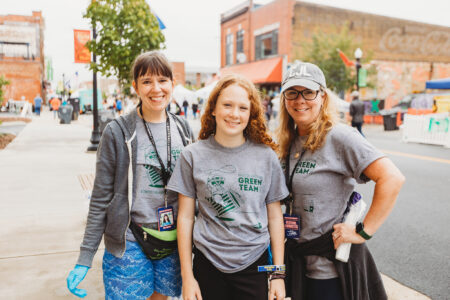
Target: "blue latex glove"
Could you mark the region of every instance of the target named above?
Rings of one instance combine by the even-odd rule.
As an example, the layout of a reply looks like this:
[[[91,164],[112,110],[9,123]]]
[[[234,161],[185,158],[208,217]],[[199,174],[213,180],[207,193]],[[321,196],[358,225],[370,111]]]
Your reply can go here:
[[[83,298],[87,295],[87,291],[83,289],[78,289],[77,287],[80,282],[84,279],[89,269],[89,267],[77,264],[74,268],[69,274],[69,275],[66,280],[67,282],[67,286],[70,292],[75,295],[81,298]]]

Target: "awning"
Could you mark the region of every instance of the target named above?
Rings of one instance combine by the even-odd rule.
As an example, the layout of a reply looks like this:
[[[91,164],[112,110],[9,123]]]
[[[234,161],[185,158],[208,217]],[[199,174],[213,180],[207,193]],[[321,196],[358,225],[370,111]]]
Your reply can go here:
[[[444,78],[446,79],[442,79],[430,80],[426,82],[426,88],[429,89],[450,89],[450,78]]]
[[[223,68],[219,71],[221,75],[235,74],[239,74],[247,78],[256,84],[273,83],[281,83],[282,79],[282,57],[276,57],[274,58],[266,59],[248,63],[235,65]]]

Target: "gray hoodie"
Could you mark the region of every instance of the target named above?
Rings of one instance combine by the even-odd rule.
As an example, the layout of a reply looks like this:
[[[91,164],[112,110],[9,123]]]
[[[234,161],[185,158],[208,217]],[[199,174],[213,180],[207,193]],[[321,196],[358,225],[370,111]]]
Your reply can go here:
[[[137,153],[136,130],[137,111],[135,111],[111,121],[104,129],[97,152],[95,180],[91,198],[87,222],[83,241],[80,247],[80,253],[77,264],[90,267],[103,235],[106,249],[116,257],[122,257],[126,248],[126,232],[131,220],[130,212],[135,193],[136,186],[134,180],[136,173],[136,161]],[[193,134],[186,120],[169,113],[175,121],[184,145],[193,141]]]

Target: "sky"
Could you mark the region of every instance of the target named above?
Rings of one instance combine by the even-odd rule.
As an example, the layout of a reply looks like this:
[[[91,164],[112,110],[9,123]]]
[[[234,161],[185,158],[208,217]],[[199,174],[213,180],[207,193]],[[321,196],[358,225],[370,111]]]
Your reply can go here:
[[[184,61],[186,68],[199,67],[206,67],[219,69],[220,61],[220,14],[244,2],[243,0],[147,0],[152,9],[162,20],[167,27],[162,31],[166,38],[166,46],[165,53],[171,61]],[[82,16],[91,0],[0,0],[9,4],[0,5],[0,15],[15,14],[31,15],[33,10],[41,10],[45,20],[44,47],[45,56],[52,57],[55,82],[62,79],[62,74],[73,80],[77,71],[79,81],[92,80],[92,75],[85,64],[74,64],[73,29],[90,29],[88,21]],[[309,2],[376,14],[450,27],[450,1],[446,0],[409,1],[395,0],[307,0]],[[254,0],[254,3],[265,4],[272,1],[266,0]]]

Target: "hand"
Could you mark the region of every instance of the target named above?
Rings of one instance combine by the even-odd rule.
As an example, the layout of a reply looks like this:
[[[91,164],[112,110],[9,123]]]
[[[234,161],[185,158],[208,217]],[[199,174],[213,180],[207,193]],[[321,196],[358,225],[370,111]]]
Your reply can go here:
[[[282,279],[274,279],[270,281],[269,298],[269,300],[275,300],[273,299],[281,300],[285,299],[285,287],[284,280]]]
[[[70,292],[75,295],[81,298],[83,298],[87,295],[87,291],[83,289],[78,289],[77,287],[80,282],[84,279],[89,269],[89,267],[81,265],[76,265],[73,270],[69,273],[69,275],[66,280],[67,282],[67,286]]]
[[[183,278],[182,291],[182,296],[183,300],[202,300],[201,292],[198,283],[192,275],[191,277],[187,278],[188,279]]]
[[[333,225],[334,231],[332,235],[333,236],[334,248],[337,249],[340,245],[344,243],[361,244],[365,242],[365,239],[358,234],[355,230],[355,226],[353,225],[342,223],[337,224]]]

